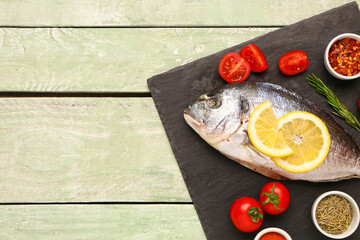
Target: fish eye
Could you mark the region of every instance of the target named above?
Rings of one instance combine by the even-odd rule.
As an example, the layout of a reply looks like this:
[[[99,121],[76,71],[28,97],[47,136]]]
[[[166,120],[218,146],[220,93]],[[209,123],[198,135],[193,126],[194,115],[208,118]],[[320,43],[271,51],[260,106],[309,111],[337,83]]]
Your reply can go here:
[[[219,108],[221,105],[221,101],[215,98],[210,98],[206,100],[207,103],[210,108],[215,109]]]

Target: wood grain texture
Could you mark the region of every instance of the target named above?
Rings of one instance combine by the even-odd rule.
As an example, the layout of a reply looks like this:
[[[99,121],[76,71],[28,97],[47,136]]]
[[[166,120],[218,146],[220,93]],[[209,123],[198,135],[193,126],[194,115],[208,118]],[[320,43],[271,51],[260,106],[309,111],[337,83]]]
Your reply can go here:
[[[24,98],[10,99],[0,98],[0,114],[1,118],[0,133],[0,160],[0,202],[100,202],[105,201],[158,202],[191,202],[156,109],[151,98]]]
[[[46,240],[57,239],[119,239],[134,240],[145,239],[149,240],[160,239],[186,240],[190,239],[205,240],[206,238],[202,229],[194,208],[192,205],[38,205],[34,206],[1,206],[0,239],[7,239],[17,240],[28,239]]]
[[[174,67],[184,64],[268,32],[274,30],[270,28],[262,29],[137,29],[114,29],[110,28],[102,29],[18,29],[0,28],[0,91],[11,91],[86,92],[118,92],[148,92],[146,79],[156,74],[169,70]]]
[[[0,25],[5,26],[255,26],[271,26],[286,25],[314,15],[352,1],[353,0],[321,0],[317,1],[305,0],[289,0],[285,1],[281,0],[254,0],[250,1],[246,0],[231,0],[227,1],[215,0],[204,0],[190,1],[186,0],[178,1],[174,0],[168,1],[138,0],[134,1],[92,0],[80,0],[76,1],[68,0],[60,1],[38,0],[2,0],[0,3]]]

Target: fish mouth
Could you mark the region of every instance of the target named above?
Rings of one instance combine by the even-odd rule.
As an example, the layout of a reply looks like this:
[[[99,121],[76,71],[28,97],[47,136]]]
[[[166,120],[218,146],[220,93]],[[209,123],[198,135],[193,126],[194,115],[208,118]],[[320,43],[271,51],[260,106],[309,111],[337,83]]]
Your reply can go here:
[[[185,108],[184,110],[184,114],[190,115],[191,113],[189,109],[190,108]]]
[[[190,110],[188,109],[190,108],[186,108],[185,110],[184,108],[184,118],[186,121],[192,128],[197,127],[197,128],[201,126],[201,123],[194,118]]]

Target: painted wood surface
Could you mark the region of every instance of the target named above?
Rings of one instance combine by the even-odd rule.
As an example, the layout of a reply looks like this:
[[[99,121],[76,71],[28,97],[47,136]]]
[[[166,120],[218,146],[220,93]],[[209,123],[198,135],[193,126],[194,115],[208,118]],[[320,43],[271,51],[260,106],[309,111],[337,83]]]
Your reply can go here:
[[[226,1],[218,0],[201,0],[193,1],[163,0],[159,1],[147,0],[124,1],[102,0],[79,0],[75,1],[69,0],[58,1],[40,0],[2,0],[0,3],[0,25],[5,26],[250,26],[270,26],[287,25],[330,9],[352,1],[353,0],[320,0],[316,1],[308,0],[254,0],[250,1],[246,0],[230,0]]]
[[[120,239],[124,240],[157,239],[188,240],[188,239],[205,240],[205,236],[195,210],[192,205],[27,205],[21,206],[0,206],[0,210],[1,214],[0,219],[0,239],[10,239],[14,240],[33,239],[39,240],[66,239],[70,240],[75,239]]]
[[[206,239],[193,206],[189,204],[165,204],[169,202],[191,202],[186,188],[154,105],[151,98],[0,98],[0,202],[6,205],[0,205],[0,239]],[[156,1],[148,0],[124,1],[102,0],[57,1],[39,0],[0,0],[0,91],[41,92],[148,92],[146,78],[274,30],[280,26],[287,25],[351,1],[347,0],[318,1],[302,0],[257,0],[253,1],[239,0]],[[166,203],[155,205],[150,202]]]
[[[89,29],[69,28],[37,28],[33,29],[15,28],[0,28],[0,91],[83,92],[148,92],[146,80],[156,74],[169,70],[174,67],[184,64],[261,35],[273,30],[273,28],[247,29],[230,28],[220,29],[216,28],[184,29],[173,28],[169,29],[160,28],[144,29],[119,29],[107,28],[103,29],[93,28]]]
[[[148,98],[18,98],[12,99],[0,98],[0,114],[1,118],[0,133],[0,177],[0,202],[106,202],[110,201],[123,202],[191,202],[185,185],[152,99]]]

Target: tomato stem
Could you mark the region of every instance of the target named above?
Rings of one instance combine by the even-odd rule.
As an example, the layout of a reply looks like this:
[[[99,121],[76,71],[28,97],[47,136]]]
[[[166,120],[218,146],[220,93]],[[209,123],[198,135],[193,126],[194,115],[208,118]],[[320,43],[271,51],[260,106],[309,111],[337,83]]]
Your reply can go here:
[[[264,204],[272,203],[277,210],[283,210],[278,208],[280,207],[276,206],[279,204],[278,196],[280,195],[274,193],[275,184],[274,182],[274,185],[273,185],[271,193],[265,192],[261,193],[264,194],[267,196],[267,199],[260,204],[262,205],[266,205]]]
[[[261,209],[257,207],[254,207],[250,208],[248,212],[248,216],[251,218],[254,223],[256,223],[261,219],[263,218],[263,214],[259,211],[261,211]]]

